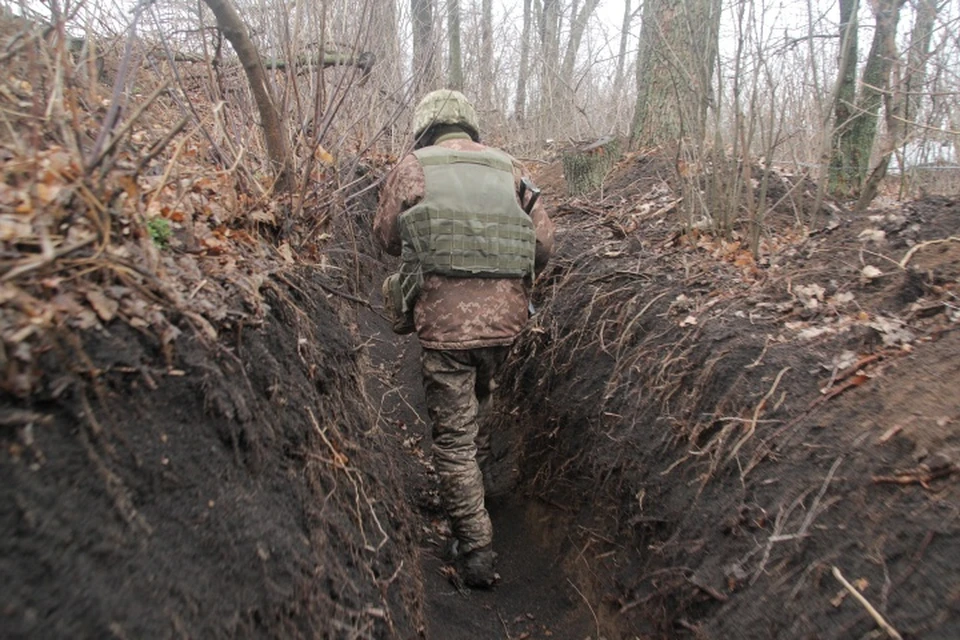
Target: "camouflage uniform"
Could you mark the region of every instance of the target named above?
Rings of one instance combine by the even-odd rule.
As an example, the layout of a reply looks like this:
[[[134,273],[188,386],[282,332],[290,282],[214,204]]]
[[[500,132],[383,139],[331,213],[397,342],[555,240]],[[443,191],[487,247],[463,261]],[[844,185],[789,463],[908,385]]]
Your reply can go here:
[[[484,429],[483,419],[492,401],[493,381],[510,347],[528,319],[529,285],[520,278],[466,278],[427,274],[414,309],[415,327],[423,350],[422,365],[426,400],[433,425],[434,459],[441,482],[441,498],[464,553],[488,546],[492,540],[492,527],[484,505],[483,480],[477,458],[477,444],[488,450],[489,438]],[[397,218],[424,198],[425,182],[423,168],[412,154],[402,159],[388,177],[382,189],[374,226],[375,235],[382,246],[393,255],[401,254],[401,239]],[[535,265],[538,271],[545,266],[553,250],[554,227],[539,201],[530,213],[537,239]],[[436,144],[453,150],[476,151],[486,149],[464,132],[439,136]],[[521,165],[514,161],[515,192],[524,173]]]

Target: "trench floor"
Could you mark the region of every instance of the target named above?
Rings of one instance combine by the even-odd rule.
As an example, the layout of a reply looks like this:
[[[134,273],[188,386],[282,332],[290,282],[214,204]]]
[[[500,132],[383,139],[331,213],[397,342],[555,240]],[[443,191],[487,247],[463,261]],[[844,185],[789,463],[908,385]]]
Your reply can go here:
[[[516,494],[490,499],[487,504],[494,526],[494,548],[498,555],[497,569],[501,579],[492,590],[459,589],[450,579],[451,568],[441,559],[446,523],[437,507],[435,477],[431,472],[429,424],[423,398],[420,370],[420,348],[414,336],[395,336],[381,318],[370,312],[361,318],[360,335],[368,346],[368,356],[375,375],[367,378],[367,392],[377,410],[378,424],[401,450],[400,465],[406,492],[420,520],[421,564],[425,593],[426,637],[430,640],[527,639],[580,640],[599,638],[598,625],[594,612],[598,603],[590,603],[585,587],[563,569],[563,559],[575,554],[563,512],[539,501]]]

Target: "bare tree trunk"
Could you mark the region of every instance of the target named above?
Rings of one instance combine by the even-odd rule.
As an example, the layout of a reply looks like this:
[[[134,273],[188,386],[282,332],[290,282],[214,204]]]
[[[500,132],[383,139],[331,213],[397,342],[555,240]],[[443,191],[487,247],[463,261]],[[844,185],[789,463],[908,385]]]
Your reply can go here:
[[[540,117],[541,123],[547,112],[553,108],[552,100],[555,94],[556,77],[558,61],[559,0],[544,0],[540,17],[540,44],[541,58],[540,81]]]
[[[698,144],[703,139],[708,105],[711,99],[712,78],[717,56],[721,1],[717,0],[645,0],[637,63],[638,93],[631,134],[631,146],[635,148],[647,146],[672,145],[684,139]]]
[[[571,17],[571,27],[567,47],[565,51],[562,66],[562,78],[572,87],[572,83],[576,58],[583,36],[590,18],[599,3],[599,0],[586,0],[585,4],[582,8],[576,15]],[[627,0],[627,4],[629,7],[629,0]]]
[[[897,56],[895,39],[900,10],[905,0],[876,0],[872,3],[875,13],[876,25],[870,51],[863,71],[860,90],[850,128],[841,143],[844,155],[849,159],[854,170],[848,196],[859,196],[870,167],[870,159],[877,133],[879,111],[883,96],[890,89],[890,71]]]
[[[631,0],[624,0],[624,12],[621,30],[616,72],[614,84],[614,98],[618,103],[622,92],[625,68],[627,44],[628,43],[630,27],[632,22],[633,14],[631,10]]]
[[[414,51],[413,64],[413,74],[416,79],[416,86],[421,89],[432,86],[438,76],[437,72],[436,45],[433,27],[433,0],[411,0],[411,9],[413,20],[413,47]]]
[[[891,157],[896,149],[906,143],[911,120],[919,109],[919,103],[926,72],[926,62],[929,57],[932,32],[939,7],[934,0],[919,0],[911,33],[905,73],[894,73],[898,80],[892,91],[884,92],[883,99],[885,106],[887,134],[888,141],[877,163],[863,184],[856,207],[857,212],[865,210],[876,196],[880,184],[886,175]],[[895,23],[887,41],[890,56],[896,53],[894,39],[896,28]]]
[[[837,194],[843,194],[851,192],[850,185],[854,178],[856,170],[855,165],[845,146],[852,123],[856,97],[856,72],[858,41],[858,25],[857,14],[859,6],[859,0],[840,0],[840,45],[838,71],[838,80],[834,111],[835,118],[829,176],[830,192]]]
[[[525,118],[525,108],[526,104],[530,46],[530,36],[532,21],[532,0],[524,0],[522,33],[521,38],[520,60],[517,81],[514,115],[517,122],[523,122]]]
[[[293,172],[291,159],[288,150],[284,126],[268,85],[265,71],[258,51],[248,34],[245,26],[234,6],[227,0],[204,0],[216,17],[219,28],[237,53],[245,72],[259,112],[268,154],[276,176],[275,189],[280,192],[289,191],[293,185]]]
[[[483,0],[482,4],[481,25],[481,94],[480,101],[482,109],[488,110],[492,108],[492,89],[494,81],[493,68],[493,22],[492,0]]]
[[[447,0],[448,40],[448,54],[449,58],[448,79],[448,88],[459,91],[463,90],[463,76],[460,33],[460,9],[459,0]]]
[[[373,5],[373,11],[372,20],[368,23],[367,40],[369,49],[374,55],[376,60],[387,67],[385,71],[392,77],[400,75],[401,48],[398,31],[398,21],[396,0],[377,0]]]
[[[903,87],[905,95],[903,116],[905,120],[903,130],[903,144],[907,141],[910,135],[910,124],[919,114],[922,97],[921,93],[925,86],[927,73],[927,62],[931,55],[930,48],[933,30],[939,8],[937,0],[917,0],[917,5],[913,27],[911,31],[906,70],[904,77]]]

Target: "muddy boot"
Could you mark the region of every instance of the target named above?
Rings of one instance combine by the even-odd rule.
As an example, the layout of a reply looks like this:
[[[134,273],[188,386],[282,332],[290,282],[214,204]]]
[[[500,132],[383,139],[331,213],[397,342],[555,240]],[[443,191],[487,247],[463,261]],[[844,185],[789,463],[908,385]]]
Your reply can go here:
[[[458,572],[466,585],[476,588],[489,588],[493,586],[498,577],[495,571],[494,566],[496,556],[490,545],[482,548],[473,550],[459,557],[457,561]]]

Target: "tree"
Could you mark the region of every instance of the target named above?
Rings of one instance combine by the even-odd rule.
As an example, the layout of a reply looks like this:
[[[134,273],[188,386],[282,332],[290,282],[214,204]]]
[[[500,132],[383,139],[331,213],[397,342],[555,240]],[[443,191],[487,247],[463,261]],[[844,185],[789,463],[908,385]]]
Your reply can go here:
[[[369,46],[377,60],[386,65],[388,73],[392,76],[400,74],[401,47],[399,39],[396,0],[379,0],[372,5],[372,16],[368,26],[367,35]]]
[[[459,91],[463,91],[463,76],[460,31],[460,13],[459,0],[447,0],[448,40],[448,54],[449,58],[448,83],[449,88]]]
[[[493,49],[493,19],[492,0],[482,0],[481,29],[481,52],[480,61],[481,67],[480,86],[480,104],[483,109],[488,109],[492,107],[493,65],[494,54]]]
[[[532,0],[524,0],[522,33],[520,47],[520,57],[515,100],[514,116],[517,121],[522,123],[525,118],[525,108],[526,104],[530,46],[530,36],[532,21]]]
[[[914,24],[911,31],[909,48],[907,55],[907,67],[904,75],[903,88],[905,96],[903,117],[906,122],[904,128],[904,136],[908,135],[909,122],[919,114],[921,102],[921,93],[926,82],[926,66],[929,58],[933,29],[940,6],[944,6],[946,2],[941,2],[939,6],[937,0],[917,0],[916,4]]]
[[[576,3],[573,4],[574,12],[571,17],[571,24],[568,42],[562,64],[562,77],[572,88],[575,63],[577,54],[590,17],[598,6],[600,0],[587,0],[580,11],[576,13]]]
[[[555,95],[556,73],[559,54],[558,34],[559,28],[559,0],[543,0],[540,16],[540,53],[541,57],[540,80],[540,112],[541,120],[548,111],[553,108],[553,99]]]
[[[907,52],[906,70],[895,75],[900,76],[893,90],[884,96],[888,142],[880,154],[880,158],[863,184],[856,207],[858,211],[865,210],[875,197],[881,182],[886,175],[891,157],[896,149],[908,141],[910,134],[910,126],[912,119],[916,118],[920,109],[922,92],[925,82],[927,61],[930,56],[930,47],[934,25],[939,8],[935,0],[918,0]],[[893,43],[889,41],[888,46],[894,47]],[[901,157],[901,169],[904,163]]]
[[[275,188],[279,191],[289,191],[293,185],[293,170],[283,123],[270,89],[260,55],[236,9],[228,0],[204,0],[216,17],[218,26],[237,54],[243,67],[259,112],[268,154],[276,176]]]
[[[870,159],[877,133],[879,108],[883,97],[890,89],[890,73],[897,56],[895,40],[900,11],[906,0],[875,0],[871,3],[876,19],[873,41],[863,69],[858,95],[853,96],[854,90],[851,75],[855,76],[855,38],[851,29],[856,29],[856,18],[844,13],[855,9],[856,1],[841,0],[841,23],[846,19],[846,26],[842,27],[843,41],[841,57],[843,61],[841,68],[843,79],[836,106],[836,120],[830,176],[830,184],[834,194],[843,197],[858,197],[867,178],[870,166]],[[842,51],[849,46],[848,39],[853,42],[853,49]]]
[[[436,48],[433,27],[433,0],[411,0],[411,6],[413,21],[413,74],[417,81],[418,88],[430,87],[437,77],[437,63],[435,53]]]
[[[615,78],[614,83],[615,100],[619,101],[622,92],[624,75],[626,64],[626,55],[630,29],[634,13],[631,9],[631,0],[624,0],[624,12],[621,30]]]
[[[721,5],[720,0],[648,0],[644,3],[637,64],[638,92],[631,132],[631,146],[635,148],[676,143],[684,139],[699,142],[703,137],[707,108],[711,99],[711,82],[716,63]]]

